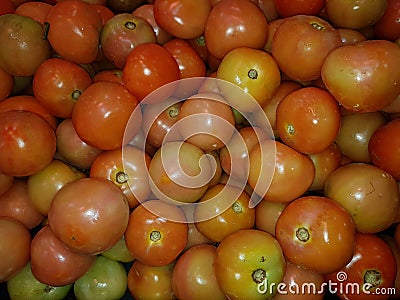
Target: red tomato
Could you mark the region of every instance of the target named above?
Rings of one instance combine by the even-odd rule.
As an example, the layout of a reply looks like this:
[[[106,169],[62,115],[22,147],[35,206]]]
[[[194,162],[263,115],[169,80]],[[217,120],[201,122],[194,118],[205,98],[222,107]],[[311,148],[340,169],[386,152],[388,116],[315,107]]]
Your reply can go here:
[[[373,31],[377,38],[389,40],[394,41],[400,37],[400,24],[398,21],[400,17],[400,1],[396,0],[388,0],[386,9],[384,13],[380,19],[373,25]]]
[[[195,1],[189,0],[156,0],[153,7],[155,21],[168,32],[177,38],[186,39],[195,38],[203,34],[211,8],[209,0],[199,0]],[[193,17],[194,13],[196,17]]]
[[[284,253],[286,258],[293,263],[320,273],[327,274],[345,266],[351,259],[353,252],[353,248],[355,228],[351,215],[343,208],[334,201],[329,198],[321,196],[303,196],[290,203],[283,211],[277,220],[276,229],[276,237],[282,247]]]
[[[155,43],[147,43],[136,46],[127,57],[123,72],[123,83],[125,87],[141,101],[149,94],[164,85],[180,79],[180,73],[179,66],[175,59],[169,51],[162,46]],[[169,94],[165,96],[168,98]],[[159,100],[162,101],[163,97]]]
[[[75,180],[58,191],[54,198],[48,214],[48,221],[51,228],[57,237],[63,241],[68,247],[76,252],[84,254],[97,254],[109,249],[120,240],[124,233],[128,223],[129,217],[129,206],[126,198],[120,189],[110,181],[103,178],[89,178]]]
[[[268,38],[268,22],[262,10],[254,3],[250,1],[234,0],[225,0],[217,3],[212,9],[208,17],[204,33],[207,48],[212,55],[221,60],[229,51],[239,47],[246,47],[262,49]]]
[[[325,4],[325,0],[314,0],[310,1],[298,0],[273,0],[276,10],[280,16],[280,17],[284,18],[295,15],[318,15],[321,11]]]
[[[43,118],[36,114],[29,111],[9,111],[0,113],[0,134],[2,138],[0,141],[0,172],[7,175],[18,176],[28,176],[34,174],[42,169],[50,163],[56,151],[56,138],[54,130],[51,127]]]
[[[351,260],[347,265],[332,273],[326,275],[326,279],[336,284],[336,293],[341,299],[352,300],[362,300],[366,299],[381,300],[387,299],[395,292],[393,287],[396,276],[397,266],[394,255],[389,245],[379,236],[371,234],[356,233],[354,244],[354,253]],[[352,288],[347,285],[352,283]]]
[[[98,48],[100,33],[102,26],[102,20],[100,15],[92,5],[83,1],[72,0],[60,1],[52,7],[46,16],[45,20],[49,25],[47,37],[53,49],[64,58],[72,61],[76,63],[90,63],[94,61],[98,54]]]
[[[372,163],[377,166],[385,170],[391,174],[397,181],[400,181],[400,139],[398,134],[400,129],[400,118],[395,118],[384,125],[376,129],[372,134],[369,140],[368,146],[368,150]]]
[[[308,154],[314,154],[323,151],[334,142],[339,132],[341,121],[341,112],[338,103],[330,93],[323,89],[315,87],[304,87],[289,93],[279,104],[276,111],[276,127],[279,138],[286,144],[300,152]]]
[[[16,12],[15,11],[15,7],[12,1],[10,0],[2,0],[0,6],[0,15],[12,13]]]
[[[44,24],[46,16],[52,6],[53,5],[47,4],[49,3],[41,2],[30,1],[28,2],[23,3],[16,8],[15,11],[16,14],[32,18],[42,24]]]
[[[72,119],[74,127],[78,135],[83,141],[92,146],[102,150],[111,150],[116,149],[122,146],[124,142],[124,135],[126,134],[128,139],[132,138],[136,135],[140,128],[142,120],[142,115],[140,108],[136,109],[139,103],[135,96],[130,93],[126,88],[118,83],[112,82],[95,82],[83,91],[79,99],[75,104],[72,113]],[[131,116],[135,119],[134,125],[131,121],[128,131],[126,127]]]
[[[136,259],[144,264],[152,266],[164,266],[173,262],[183,250],[186,245],[188,233],[188,226],[185,222],[185,215],[180,207],[170,204],[160,200],[149,200],[138,206],[130,214],[128,226],[125,232],[125,238],[126,244],[129,250]]]
[[[33,93],[37,100],[54,116],[62,118],[71,118],[73,108],[83,91],[92,83],[92,79],[87,71],[79,65],[65,59],[59,58],[50,58],[43,62],[37,69],[33,78]]]

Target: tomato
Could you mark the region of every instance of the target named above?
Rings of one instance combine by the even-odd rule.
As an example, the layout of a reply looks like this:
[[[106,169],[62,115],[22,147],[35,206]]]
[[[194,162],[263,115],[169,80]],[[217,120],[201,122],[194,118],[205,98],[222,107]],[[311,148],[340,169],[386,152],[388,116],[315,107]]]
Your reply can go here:
[[[365,163],[349,163],[338,168],[329,175],[325,183],[324,194],[334,200],[346,209],[351,215],[354,221],[357,231],[364,233],[376,233],[386,229],[396,221],[399,209],[399,189],[396,180],[387,172],[373,165]]]
[[[134,47],[142,43],[147,43],[156,42],[156,36],[151,25],[144,19],[133,15],[129,13],[121,13],[114,16],[105,23],[100,34],[100,43],[103,54],[116,68],[121,68],[125,65],[126,59],[129,54]]]
[[[21,178],[16,178],[13,182],[12,186],[4,193],[0,197],[0,216],[13,218],[19,221],[25,225],[28,229],[32,229],[38,225],[42,222],[44,218],[36,208],[33,204],[31,200],[28,192],[28,188],[27,181]]]
[[[176,299],[171,285],[172,273],[175,263],[173,262],[164,266],[151,266],[144,264],[138,260],[135,260],[129,269],[128,274],[128,288],[130,293],[134,299]]]
[[[350,261],[353,254],[353,248],[355,228],[351,215],[343,208],[333,200],[324,196],[302,196],[288,204],[279,217],[276,224],[276,237],[282,248],[285,256],[290,262],[316,272],[326,274],[334,271],[344,266]]]
[[[185,39],[195,38],[203,34],[211,8],[209,0],[199,0],[195,1],[187,0],[156,0],[153,7],[155,21],[164,29],[175,37]],[[193,13],[197,14],[195,18],[193,18]]]
[[[357,299],[388,299],[393,292],[393,287],[396,275],[397,267],[394,255],[389,245],[379,236],[372,234],[368,234],[356,233],[355,237],[353,257],[349,263],[335,272],[326,275],[326,279],[331,281],[332,283],[336,283],[338,288],[335,289],[336,294],[342,299],[356,300]],[[346,285],[351,283],[354,284],[351,289]],[[341,286],[345,288],[340,289]]]
[[[51,55],[51,47],[49,41],[42,38],[45,34],[42,24],[28,17],[15,14],[6,14],[0,16],[0,42],[2,46],[0,50],[0,67],[8,73],[18,76],[29,76],[33,75],[38,66]]]
[[[249,206],[250,196],[244,191],[236,187],[228,185],[218,184],[209,188],[199,201],[193,212],[194,215],[195,225],[201,233],[214,242],[220,242],[230,234],[238,230],[253,228],[255,221],[255,208]]]
[[[210,53],[218,59],[222,59],[229,51],[239,47],[246,47],[262,49],[268,38],[268,22],[262,10],[254,3],[250,1],[232,0],[225,0],[217,3],[211,10],[208,16],[204,32],[204,36],[206,41],[206,46]]]
[[[74,127],[78,135],[83,141],[92,146],[102,150],[111,150],[119,148],[123,145],[124,134],[132,138],[140,129],[142,118],[142,114],[139,108],[137,109],[139,103],[135,96],[130,93],[126,88],[119,84],[114,82],[95,82],[83,91],[79,99],[75,104],[72,113],[72,119]],[[135,116],[135,127],[131,124],[127,132],[126,127],[131,116]]]
[[[105,23],[115,15],[113,11],[108,7],[105,5],[95,3],[91,3],[91,4],[94,9],[100,15],[102,22],[103,27]]]
[[[325,4],[326,13],[330,21],[337,27],[341,27],[355,29],[359,29],[364,28],[377,22],[381,18],[385,11],[387,6],[388,1],[375,0],[369,1],[363,1],[353,0],[349,1],[345,0],[326,0],[326,6]]]
[[[56,129],[58,121],[56,117],[54,116],[40,103],[37,100],[34,96],[21,94],[22,95],[17,95],[9,97],[6,99],[0,102],[0,112],[15,110],[19,110],[28,111],[35,113],[39,115],[45,119],[53,129]]]
[[[297,1],[289,0],[273,0],[275,7],[280,17],[284,18],[295,15],[318,15],[323,8],[325,4],[325,0],[315,0],[311,1],[295,0]]]
[[[388,40],[393,41],[400,37],[400,25],[397,21],[400,16],[400,2],[396,0],[387,0],[387,6],[383,14],[376,23],[373,24],[373,31],[376,37],[380,39],[384,39]]]
[[[120,69],[104,69],[106,70],[102,70],[96,73],[93,78],[93,82],[97,82],[99,81],[104,82],[102,81],[110,82],[114,82],[118,83],[122,85],[123,84],[122,79],[122,70]]]
[[[43,62],[37,69],[33,78],[33,93],[37,100],[54,116],[62,118],[70,118],[72,115],[72,111],[75,104],[84,90],[92,83],[92,79],[87,71],[77,64],[61,58],[50,58]]]
[[[279,104],[276,111],[276,127],[278,135],[283,142],[298,151],[307,154],[314,154],[322,151],[331,145],[335,140],[340,128],[341,120],[341,114],[339,106],[336,100],[330,93],[323,89],[315,87],[304,87],[289,93]]]
[[[233,112],[230,106],[226,103],[225,99],[218,94],[210,93],[200,93],[192,96],[186,99],[183,103],[178,114],[176,126],[180,135],[185,141],[194,145],[205,151],[216,150],[221,148],[229,141],[233,134],[235,129],[235,121]]]
[[[174,37],[168,32],[168,31],[161,27],[159,25],[156,21],[154,15],[154,5],[149,3],[145,3],[145,4],[139,6],[131,13],[135,16],[136,16],[140,17],[144,19],[151,25],[156,36],[157,43],[161,45],[165,44],[168,41]]]
[[[21,15],[24,16],[29,17],[40,23],[44,25],[44,21],[47,14],[52,6],[48,3],[42,2],[29,2],[31,1],[20,4],[15,10],[15,14]]]
[[[98,54],[98,48],[100,33],[102,26],[102,20],[100,15],[93,6],[83,1],[71,0],[59,2],[51,7],[44,21],[49,24],[49,28],[47,38],[54,50],[61,56],[66,59],[76,63],[90,63],[94,61]]]
[[[92,163],[90,169],[90,176],[95,177],[104,178],[110,180],[119,187],[127,198],[130,208],[134,208],[140,203],[148,199],[151,192],[148,179],[148,168],[151,158],[142,150],[133,146],[129,145],[113,150],[104,151],[98,155]]]
[[[1,87],[0,88],[0,101],[2,101],[8,97],[11,93],[13,89],[14,85],[14,80],[13,76],[1,68],[0,69],[0,79],[2,83]]]
[[[276,223],[280,215],[284,209],[289,203],[278,202],[266,201],[260,201],[255,208],[255,228],[269,233],[274,236],[275,236]]]
[[[9,190],[12,186],[16,178],[13,176],[2,174],[0,172],[0,196],[2,195]]]
[[[212,244],[213,242],[200,232],[197,228],[194,222],[188,222],[188,238],[187,243],[184,249],[184,251],[185,251],[194,246],[200,245],[203,244]]]
[[[30,252],[31,236],[27,227],[19,221],[13,218],[5,217],[0,217],[0,240],[2,241],[2,245],[0,249],[0,255],[7,258],[0,261],[0,282],[4,282],[10,279],[22,269],[28,262],[30,258]]]
[[[172,286],[175,296],[179,299],[188,299],[199,300],[204,299],[212,295],[213,299],[218,300],[223,300],[227,298],[221,290],[216,279],[214,266],[216,253],[216,246],[207,244],[202,244],[190,248],[181,255],[177,260],[172,272]]]
[[[321,77],[327,89],[343,107],[351,111],[362,112],[371,112],[379,110],[390,104],[400,94],[400,48],[393,43],[385,40],[367,40],[354,45],[347,45],[332,50],[327,56],[323,64],[321,71]]]
[[[69,293],[72,289],[73,285],[71,284],[64,286],[54,286],[50,287],[50,286],[39,281],[36,278],[32,273],[30,261],[24,267],[11,278],[7,282],[7,292],[11,299],[19,300],[23,300],[28,298],[34,300],[61,300],[66,298]]]
[[[107,6],[111,9],[117,13],[131,12],[132,11],[141,5],[144,1],[142,0],[132,0],[128,1],[122,0],[108,0],[107,2]]]
[[[278,293],[274,298],[274,300],[286,300],[290,299],[299,300],[320,300],[324,299],[324,292],[323,288],[325,283],[325,279],[322,274],[309,269],[305,269],[288,261],[286,261],[285,275],[282,281],[284,287],[283,291]]]
[[[128,263],[133,262],[135,258],[133,256],[129,251],[129,249],[127,248],[124,236],[122,236],[120,240],[110,248],[102,252],[101,255],[109,259],[117,261],[124,263]]]
[[[400,118],[395,118],[384,125],[376,129],[372,134],[370,138],[367,146],[369,155],[373,164],[383,169],[388,172],[398,181],[400,181],[400,163],[398,159],[400,152],[399,153],[400,140],[397,134],[400,127]],[[392,149],[389,151],[387,150]]]
[[[60,159],[66,162],[79,169],[85,170],[90,168],[91,165],[94,159],[103,151],[95,147],[89,145],[82,140],[78,135],[74,127],[73,122],[71,118],[66,119],[62,120],[56,129],[56,135],[57,153]]]
[[[340,149],[341,152],[355,162],[371,162],[368,146],[371,137],[375,131],[386,123],[385,116],[379,111],[376,112],[354,113],[343,114],[339,133],[336,139],[336,143]]]
[[[28,177],[27,182],[27,192],[30,202],[35,209],[44,216],[46,216],[49,210],[55,194],[64,186],[70,182],[80,178],[86,177],[85,173],[82,172],[75,169],[66,163],[56,159],[55,159],[47,165],[44,169]]]
[[[53,201],[48,213],[48,222],[55,235],[74,251],[84,254],[97,254],[108,249],[118,242],[123,235],[127,226],[129,218],[129,208],[127,200],[121,190],[110,181],[102,178],[89,178],[78,179],[66,185],[58,191]]]
[[[125,294],[127,287],[127,273],[122,263],[107,258],[101,255],[98,255],[94,263],[91,267],[85,274],[75,281],[73,289],[74,289],[74,294],[77,299],[121,299]]]
[[[345,45],[354,45],[362,41],[365,41],[367,38],[364,34],[359,31],[354,29],[344,28],[338,28],[335,30],[337,30],[341,38],[342,44]]]
[[[145,43],[137,46],[131,51],[127,58],[123,71],[123,82],[126,88],[141,101],[149,94],[164,85],[180,79],[180,73],[179,66],[175,59],[169,51],[162,46],[155,43]]]
[[[214,268],[219,287],[229,299],[263,299],[270,298],[276,294],[276,285],[283,280],[285,269],[285,262],[281,247],[277,240],[271,234],[255,229],[245,229],[234,232],[227,237],[217,246]]]
[[[77,253],[66,247],[66,245],[59,239],[56,236],[49,225],[45,225],[34,236],[31,243],[30,262],[33,275],[41,282],[53,286],[62,286],[72,284],[80,277],[86,273],[93,264],[95,262],[96,256]]]
[[[262,198],[269,201],[284,202],[289,202],[299,197],[307,191],[311,185],[314,179],[315,173],[313,162],[308,156],[297,151],[281,142],[272,140],[264,140],[251,151],[249,155],[249,175],[248,182],[252,189]],[[288,191],[287,184],[290,181],[290,188]]]
[[[152,266],[164,266],[173,262],[183,250],[186,245],[188,233],[188,226],[185,222],[185,215],[180,207],[170,204],[160,200],[149,200],[138,206],[130,213],[129,222],[125,232],[125,238],[126,244],[129,250],[136,259],[144,264]]]
[[[208,188],[213,174],[212,161],[210,157],[206,156],[204,151],[200,148],[188,142],[167,142],[159,148],[152,158],[149,166],[150,186],[153,193],[157,198],[174,203],[178,202],[189,203],[193,203],[202,197]]]
[[[27,111],[7,111],[0,114],[0,131],[2,138],[0,142],[0,172],[7,175],[18,176],[29,176],[43,169],[52,160],[56,150],[56,138],[54,130],[51,127],[43,118],[34,113]]]
[[[259,49],[254,49],[247,47],[239,47],[230,51],[225,55],[220,64],[217,71],[217,79],[225,80],[238,86],[253,97],[257,101],[250,103],[237,95],[237,93],[228,85],[222,85],[220,88],[222,93],[227,100],[229,104],[239,111],[247,112],[256,110],[256,104],[263,106],[267,104],[271,99],[273,94],[281,82],[281,77],[278,65],[271,55],[264,51]]]
[[[15,7],[12,1],[10,0],[6,0],[1,2],[0,11],[0,15],[14,13],[15,11]]]
[[[292,79],[299,81],[305,81],[314,80],[320,77],[321,73],[321,69],[325,58],[331,50],[338,48],[343,45],[339,34],[331,24],[323,19],[316,16],[306,15],[296,15],[294,16],[285,18],[275,32],[272,41],[272,46],[271,51],[273,56],[282,72]]]

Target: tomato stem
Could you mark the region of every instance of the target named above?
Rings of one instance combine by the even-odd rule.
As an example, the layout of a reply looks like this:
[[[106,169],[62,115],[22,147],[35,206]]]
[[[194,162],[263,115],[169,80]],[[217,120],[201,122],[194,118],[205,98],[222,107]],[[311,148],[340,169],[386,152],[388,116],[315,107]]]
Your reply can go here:
[[[296,235],[297,239],[301,241],[302,242],[307,242],[309,240],[310,236],[309,232],[306,228],[302,227],[296,230]]]
[[[366,283],[370,284],[374,287],[375,287],[381,284],[382,280],[382,277],[380,272],[376,270],[370,269],[372,270],[367,270],[364,274],[363,281],[364,279],[364,283]]]
[[[152,231],[150,234],[150,239],[152,242],[156,242],[160,240],[161,238],[161,234],[160,232],[155,230],[156,231]]]
[[[262,269],[258,269],[254,271],[253,270],[252,277],[254,282],[259,283],[265,282],[264,281],[266,277],[266,271]]]

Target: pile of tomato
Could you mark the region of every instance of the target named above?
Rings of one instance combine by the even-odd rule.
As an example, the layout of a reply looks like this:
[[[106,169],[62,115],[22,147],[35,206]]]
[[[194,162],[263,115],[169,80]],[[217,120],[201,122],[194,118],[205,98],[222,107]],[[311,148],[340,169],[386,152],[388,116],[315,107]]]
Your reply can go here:
[[[0,9],[0,298],[5,299],[318,299],[400,299],[400,0],[130,0],[1,0]]]

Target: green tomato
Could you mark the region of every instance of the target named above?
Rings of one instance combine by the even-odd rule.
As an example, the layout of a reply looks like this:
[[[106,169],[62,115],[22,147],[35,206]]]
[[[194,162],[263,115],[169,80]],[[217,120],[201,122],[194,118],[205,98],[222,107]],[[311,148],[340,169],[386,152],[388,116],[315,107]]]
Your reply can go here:
[[[133,255],[130,253],[126,245],[124,237],[122,237],[114,246],[107,250],[103,252],[102,251],[102,255],[110,259],[121,262],[126,263],[132,262],[134,259]]]
[[[121,299],[125,294],[127,287],[127,273],[122,263],[108,258],[102,255],[98,255],[95,262],[89,270],[74,283],[74,293],[77,300],[102,300]]]
[[[68,294],[72,287],[72,284],[61,286],[56,287],[47,285],[40,282],[36,279],[32,273],[31,269],[30,262],[28,262],[23,269],[22,269],[15,275],[7,281],[7,288],[9,296],[11,300],[58,300],[64,299]]]

